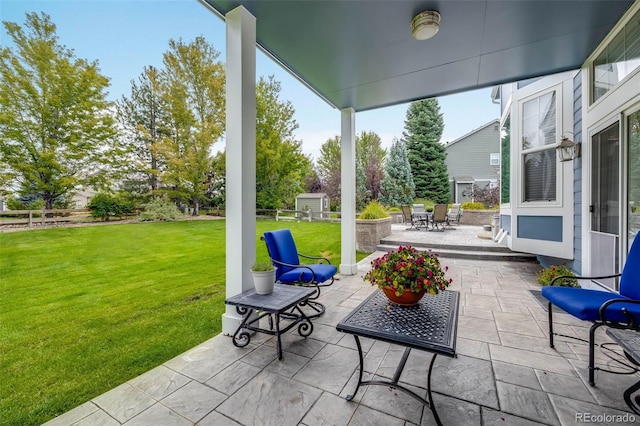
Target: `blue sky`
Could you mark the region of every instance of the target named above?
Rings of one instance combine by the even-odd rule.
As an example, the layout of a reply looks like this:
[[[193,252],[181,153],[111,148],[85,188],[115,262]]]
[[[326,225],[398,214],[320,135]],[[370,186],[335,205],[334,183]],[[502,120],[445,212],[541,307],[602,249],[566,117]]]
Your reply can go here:
[[[220,60],[225,61],[225,23],[196,0],[0,0],[0,20],[14,22],[24,26],[26,12],[42,12],[49,14],[56,25],[60,43],[74,50],[78,57],[99,62],[101,72],[112,80],[108,98],[114,100],[130,94],[131,80],[136,80],[146,65],[162,66],[162,54],[168,49],[168,40],[181,38],[188,42],[201,35],[221,53]],[[257,75],[274,75],[282,84],[281,99],[291,101],[296,111],[295,118],[299,125],[295,137],[303,142],[303,151],[317,160],[321,143],[340,133],[340,113],[319,98],[283,69],[259,51],[257,57]],[[499,117],[499,107],[491,102],[489,88],[470,92],[438,98],[445,124],[442,142],[452,141]],[[383,146],[388,147],[394,137],[401,138],[408,104],[356,113],[356,132],[374,131],[382,138]],[[0,45],[6,46],[10,43],[3,26],[0,32]]]

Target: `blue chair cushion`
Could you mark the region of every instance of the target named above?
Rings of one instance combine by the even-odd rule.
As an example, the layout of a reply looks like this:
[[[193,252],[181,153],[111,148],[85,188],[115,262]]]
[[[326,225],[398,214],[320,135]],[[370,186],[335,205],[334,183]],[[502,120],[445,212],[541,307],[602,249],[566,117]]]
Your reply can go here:
[[[611,299],[626,299],[625,297],[617,294],[604,291],[555,286],[547,286],[542,288],[542,295],[552,303],[568,313],[582,320],[589,321],[596,321],[600,319],[599,314],[599,309],[602,304]],[[606,320],[627,323],[629,319],[621,313],[621,309],[624,307],[640,321],[640,305],[636,304],[626,304],[622,302],[618,303],[614,303],[607,308],[605,316]]]
[[[264,233],[265,241],[271,258],[279,262],[296,265],[300,264],[298,253],[293,237],[289,229],[280,229],[282,230],[269,231]],[[291,270],[292,268],[277,264],[275,264],[277,271],[277,279],[284,273]]]
[[[315,273],[315,282],[321,283],[330,279],[338,272],[336,266],[328,264],[309,264],[304,267],[291,269],[281,274],[278,280],[283,283],[312,282]],[[311,270],[307,269],[311,267]]]

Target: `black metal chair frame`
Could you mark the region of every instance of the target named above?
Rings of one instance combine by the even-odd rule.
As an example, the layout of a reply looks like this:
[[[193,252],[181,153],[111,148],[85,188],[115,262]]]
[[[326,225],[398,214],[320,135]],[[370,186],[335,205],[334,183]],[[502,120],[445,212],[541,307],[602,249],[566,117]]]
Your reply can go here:
[[[549,301],[548,306],[549,340],[551,348],[554,348],[554,335],[588,343],[589,357],[589,384],[595,387],[595,371],[597,370],[615,374],[632,374],[636,371],[625,372],[623,373],[595,366],[595,333],[598,328],[602,326],[606,326],[612,328],[640,331],[640,325],[633,316],[624,307],[621,312],[630,320],[626,323],[621,323],[604,318],[607,307],[615,303],[623,302],[629,304],[640,304],[640,300],[636,300],[627,298],[616,298],[608,300],[601,305],[599,309],[599,320],[593,321],[589,331],[589,340],[559,333],[553,331],[553,316],[552,309],[553,303]],[[549,285],[553,286],[556,281],[562,282],[569,279],[588,280],[616,278],[621,277],[621,273],[603,276],[580,277],[572,276],[559,276],[553,279]],[[604,349],[606,344],[601,344],[600,347]]]
[[[277,265],[294,268],[307,268],[311,273],[312,279],[308,281],[303,280],[304,273],[301,273],[297,282],[286,283],[278,281],[278,283],[286,285],[298,285],[308,287],[315,287],[316,290],[313,296],[310,297],[305,301],[299,304],[299,306],[308,306],[317,312],[306,317],[313,318],[323,315],[326,309],[324,305],[316,300],[320,297],[320,291],[321,287],[328,287],[334,283],[334,277],[322,283],[318,283],[315,277],[315,272],[309,266],[301,264],[296,265],[283,262],[273,259],[270,252],[264,236],[259,237],[265,244],[271,262]],[[331,264],[329,259],[322,257],[305,255],[298,252],[298,256],[304,258],[319,261],[316,263],[324,263]]]

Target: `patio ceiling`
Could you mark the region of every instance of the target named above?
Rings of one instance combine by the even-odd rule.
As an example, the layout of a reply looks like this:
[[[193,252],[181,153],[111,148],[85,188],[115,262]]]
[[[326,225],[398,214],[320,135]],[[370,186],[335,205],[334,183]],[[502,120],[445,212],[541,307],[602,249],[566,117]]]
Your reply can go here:
[[[629,0],[597,0],[547,1],[531,0],[481,1],[419,1],[409,0],[387,1],[366,0],[338,1],[291,0],[279,1],[246,1],[200,0],[222,15],[242,4],[257,20],[257,39],[259,45],[332,105],[340,109],[348,107],[361,111],[500,84],[579,68],[633,2]],[[437,10],[441,15],[440,32],[431,40],[417,41],[411,37],[410,21],[416,14],[425,10]]]

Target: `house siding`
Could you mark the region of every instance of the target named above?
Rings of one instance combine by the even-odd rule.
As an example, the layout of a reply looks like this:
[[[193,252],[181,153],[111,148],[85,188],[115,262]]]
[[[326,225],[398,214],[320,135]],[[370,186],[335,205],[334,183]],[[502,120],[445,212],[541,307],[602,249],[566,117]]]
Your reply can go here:
[[[496,120],[475,131],[455,141],[448,143],[446,147],[447,155],[445,162],[447,166],[448,173],[451,179],[457,176],[470,176],[477,180],[498,180],[498,175],[499,165],[490,165],[490,153],[500,153],[500,143],[499,122]]]
[[[308,209],[314,212],[318,212],[323,210],[322,207],[322,198],[297,198],[297,210],[306,210]]]
[[[573,160],[574,172],[573,180],[574,198],[574,235],[573,239],[574,255],[574,259],[572,269],[578,274],[582,274],[582,157]],[[583,94],[582,89],[582,71],[575,76],[573,81],[574,85],[574,100],[573,104],[574,114],[574,142],[582,142],[582,98]]]

